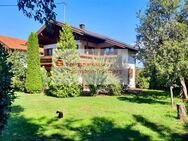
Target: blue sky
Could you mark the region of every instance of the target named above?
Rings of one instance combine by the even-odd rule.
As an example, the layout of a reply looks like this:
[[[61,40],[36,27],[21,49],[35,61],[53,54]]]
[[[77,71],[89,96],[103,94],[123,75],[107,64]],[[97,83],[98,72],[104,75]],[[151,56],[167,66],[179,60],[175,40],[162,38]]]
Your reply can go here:
[[[139,23],[139,21],[136,17],[136,13],[139,9],[144,10],[147,4],[147,0],[66,0],[68,5],[67,4],[66,17],[66,22],[74,26],[78,27],[80,23],[84,23],[87,29],[91,31],[106,35],[110,37],[130,44],[134,44],[136,39],[136,33],[135,29]],[[27,17],[23,16],[22,12],[18,11],[18,7],[0,7],[0,35],[5,35],[19,38],[23,39],[27,39],[29,33],[33,31],[37,31],[42,25],[36,21],[32,19],[28,19]],[[56,10],[57,14],[57,21],[63,21],[63,5],[58,5]],[[0,4],[16,4],[17,0],[0,0]],[[64,0],[56,0],[56,2],[60,2]]]

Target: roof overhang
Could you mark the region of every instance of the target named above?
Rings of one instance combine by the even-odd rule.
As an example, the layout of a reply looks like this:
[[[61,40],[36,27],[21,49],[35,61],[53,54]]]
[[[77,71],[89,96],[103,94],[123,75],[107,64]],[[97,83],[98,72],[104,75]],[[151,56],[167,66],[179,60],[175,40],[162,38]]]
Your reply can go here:
[[[71,26],[73,31],[73,33],[80,34],[78,35],[85,36],[89,36],[94,38],[99,39],[114,46],[116,46],[120,48],[122,48],[129,49],[129,50],[137,52],[139,50],[133,46],[126,43],[125,43],[118,41],[115,40],[110,38],[96,33],[83,29],[78,28]],[[47,24],[54,24],[60,27],[63,27],[65,24],[61,22],[53,21],[51,21]],[[47,25],[43,25],[37,32],[38,36],[39,35],[47,28]]]

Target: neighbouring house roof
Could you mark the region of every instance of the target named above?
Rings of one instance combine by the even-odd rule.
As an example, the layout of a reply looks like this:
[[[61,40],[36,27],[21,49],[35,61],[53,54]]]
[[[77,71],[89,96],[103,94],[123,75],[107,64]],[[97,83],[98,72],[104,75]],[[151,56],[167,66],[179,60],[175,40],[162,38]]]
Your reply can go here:
[[[133,46],[123,42],[118,41],[113,39],[99,34],[94,32],[89,31],[85,29],[78,28],[71,26],[74,33],[76,33],[80,35],[81,35],[85,36],[83,35],[89,36],[103,40],[105,41],[103,42],[109,43],[115,46],[117,46],[123,48],[129,49],[134,51],[138,51],[138,49]],[[50,21],[50,23],[54,24],[60,27],[64,26],[64,23],[56,21]],[[37,33],[39,34],[43,32],[42,31],[46,28],[46,25],[43,25],[39,30]]]
[[[15,38],[4,36],[0,36],[0,43],[5,47],[9,49],[14,49],[23,50],[27,50],[27,46],[26,45],[27,41],[25,40]]]
[[[19,50],[26,51],[27,49],[27,41],[25,40],[20,39],[16,38],[14,38],[6,36],[1,36],[0,34],[0,44],[2,44],[5,48],[10,49]],[[39,49],[39,50],[42,54],[44,52],[42,48]]]

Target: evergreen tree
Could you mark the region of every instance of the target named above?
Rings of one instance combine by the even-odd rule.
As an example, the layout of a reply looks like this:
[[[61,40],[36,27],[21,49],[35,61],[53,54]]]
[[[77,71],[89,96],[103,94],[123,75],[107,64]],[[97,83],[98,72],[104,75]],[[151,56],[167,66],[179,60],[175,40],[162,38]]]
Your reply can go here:
[[[60,32],[60,38],[58,43],[57,44],[57,49],[56,47],[53,51],[53,55],[52,62],[53,62],[52,71],[51,83],[49,87],[49,92],[53,95],[57,96],[58,97],[71,97],[80,95],[79,73],[79,69],[78,65],[80,58],[78,53],[77,48],[74,37],[72,31],[71,27],[67,24],[65,24]],[[56,62],[60,59],[62,59],[64,63],[63,62],[63,66],[57,66]]]
[[[7,54],[2,46],[0,44],[0,135],[1,133],[1,132],[7,122],[7,119],[9,115],[10,110],[10,106],[14,98],[14,94],[13,90],[11,86],[11,80],[12,74],[10,72],[11,67],[8,65],[7,58]]]
[[[40,68],[40,62],[39,49],[38,38],[36,33],[32,32],[29,36],[29,37],[27,45],[28,47],[26,60],[27,64],[26,77],[26,81],[25,88],[26,86],[26,91],[30,93],[33,93],[41,91],[42,87],[42,82]]]

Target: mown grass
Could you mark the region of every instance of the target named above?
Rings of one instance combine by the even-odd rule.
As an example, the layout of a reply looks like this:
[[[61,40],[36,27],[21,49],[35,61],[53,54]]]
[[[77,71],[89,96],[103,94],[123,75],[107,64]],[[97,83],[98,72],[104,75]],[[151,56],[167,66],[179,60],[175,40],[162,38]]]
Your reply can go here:
[[[119,97],[100,96],[98,97],[88,97],[66,98],[62,99],[41,95],[31,95],[18,93],[17,98],[13,106],[13,109],[6,129],[3,134],[2,141],[62,141],[66,140],[71,141],[73,140],[78,141],[124,141],[128,140],[133,141],[139,140],[143,141],[152,140],[188,140],[188,125],[176,119],[176,108],[171,108],[170,105],[168,95],[162,91],[145,91],[144,94],[134,95],[127,95]],[[64,119],[57,119],[56,110],[60,110],[64,112]],[[179,102],[180,100],[176,98],[174,102]]]

